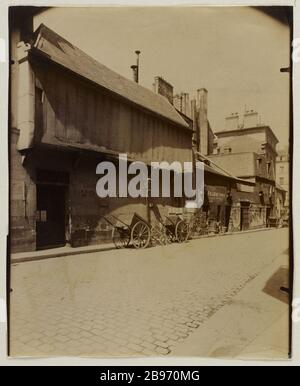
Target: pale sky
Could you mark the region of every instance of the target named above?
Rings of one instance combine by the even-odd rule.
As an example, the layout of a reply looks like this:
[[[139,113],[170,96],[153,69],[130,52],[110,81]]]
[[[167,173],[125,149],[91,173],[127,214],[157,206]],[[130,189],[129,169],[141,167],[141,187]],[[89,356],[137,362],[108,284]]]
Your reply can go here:
[[[224,117],[233,112],[243,113],[245,108],[256,110],[260,113],[263,123],[270,126],[280,141],[279,148],[288,143],[289,123],[289,74],[280,72],[280,67],[289,67],[289,27],[253,8],[245,7],[165,7],[156,8],[108,7],[90,8],[56,8],[47,10],[36,17],[35,28],[42,22],[100,62],[126,77],[133,79],[130,65],[135,64],[135,49],[141,50],[140,65],[140,84],[151,89],[154,77],[160,75],[174,86],[174,92],[190,92],[190,97],[194,97],[198,88],[205,87],[208,91],[208,114],[211,125],[215,132],[224,130]]]

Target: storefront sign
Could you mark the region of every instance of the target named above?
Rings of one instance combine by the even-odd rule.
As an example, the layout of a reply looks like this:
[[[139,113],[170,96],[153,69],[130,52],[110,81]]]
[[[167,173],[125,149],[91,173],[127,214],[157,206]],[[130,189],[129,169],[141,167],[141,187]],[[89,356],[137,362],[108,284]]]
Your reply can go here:
[[[207,189],[209,201],[213,203],[214,202],[222,203],[226,200],[227,194],[227,189],[224,187],[216,187],[208,186]]]

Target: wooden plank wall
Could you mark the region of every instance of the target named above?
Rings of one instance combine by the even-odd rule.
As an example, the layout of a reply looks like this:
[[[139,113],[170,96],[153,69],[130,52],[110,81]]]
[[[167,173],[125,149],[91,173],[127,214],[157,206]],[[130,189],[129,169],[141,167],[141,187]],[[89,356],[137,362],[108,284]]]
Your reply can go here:
[[[43,108],[43,127],[37,129],[43,132],[43,138],[52,137],[69,144],[89,144],[101,146],[120,153],[127,153],[129,157],[147,162],[154,161],[166,161],[170,162],[177,161],[183,162],[192,160],[191,146],[192,133],[159,117],[154,116],[136,107],[111,96],[62,71],[53,66],[46,67],[34,65],[35,74],[44,91]]]

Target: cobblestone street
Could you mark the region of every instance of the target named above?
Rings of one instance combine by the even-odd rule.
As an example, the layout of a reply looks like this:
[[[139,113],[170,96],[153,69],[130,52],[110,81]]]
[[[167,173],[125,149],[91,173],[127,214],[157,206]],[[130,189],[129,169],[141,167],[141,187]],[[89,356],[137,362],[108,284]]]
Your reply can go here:
[[[11,355],[24,356],[45,356],[64,355],[91,356],[147,356],[168,355],[200,326],[225,305],[264,269],[280,256],[288,253],[288,229],[280,229],[200,239],[191,241],[185,244],[175,244],[138,251],[130,249],[95,253],[13,264],[11,282]]]

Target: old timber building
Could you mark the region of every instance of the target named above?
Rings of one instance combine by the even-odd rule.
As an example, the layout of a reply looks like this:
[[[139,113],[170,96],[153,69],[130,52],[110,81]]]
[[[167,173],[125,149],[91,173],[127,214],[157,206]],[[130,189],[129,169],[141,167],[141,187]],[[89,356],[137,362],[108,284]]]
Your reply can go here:
[[[119,75],[93,59],[42,24],[35,33],[31,41],[17,43],[17,51],[11,50],[17,70],[12,71],[12,90],[18,90],[12,98],[17,102],[12,104],[11,131],[11,250],[31,250],[61,245],[67,242],[76,245],[95,243],[110,238],[110,229],[101,218],[102,214],[112,213],[125,216],[137,212],[147,219],[145,199],[120,198],[98,199],[95,188],[97,180],[96,167],[101,160],[114,160],[121,153],[127,153],[129,160],[139,160],[149,164],[152,160],[171,162],[175,160],[182,162],[192,161],[191,142],[193,133],[191,127],[165,98]],[[169,206],[178,206],[178,199],[157,199],[156,205],[163,210]]]

